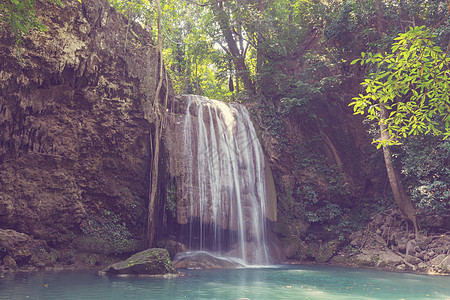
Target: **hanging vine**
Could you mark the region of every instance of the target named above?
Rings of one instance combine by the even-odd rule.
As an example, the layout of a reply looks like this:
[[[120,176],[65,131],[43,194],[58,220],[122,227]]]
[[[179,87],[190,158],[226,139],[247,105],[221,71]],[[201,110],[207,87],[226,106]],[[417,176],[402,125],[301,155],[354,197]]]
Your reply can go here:
[[[153,154],[150,175],[150,187],[148,207],[147,228],[147,239],[148,247],[151,247],[154,240],[155,228],[155,202],[158,183],[160,149],[160,145],[162,133],[165,126],[169,91],[168,90],[168,81],[167,72],[165,72],[165,76],[163,78],[163,52],[161,22],[162,14],[160,0],[156,0],[158,17],[157,20],[157,30],[158,30],[156,51],[159,56],[159,69],[158,76],[159,78],[154,99],[153,98],[152,106],[156,116],[155,125],[155,134],[153,140],[150,138],[151,147],[153,150]],[[164,78],[166,82],[166,88],[164,104],[162,108],[159,100]]]

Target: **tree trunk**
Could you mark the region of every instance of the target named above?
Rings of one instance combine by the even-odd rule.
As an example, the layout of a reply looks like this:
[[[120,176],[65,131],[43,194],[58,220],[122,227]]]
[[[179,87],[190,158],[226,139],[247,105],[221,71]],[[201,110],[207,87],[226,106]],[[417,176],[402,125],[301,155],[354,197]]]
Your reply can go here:
[[[414,226],[415,234],[418,235],[419,233],[417,221],[416,212],[414,205],[411,200],[406,193],[403,186],[399,172],[395,168],[392,163],[392,157],[391,152],[389,146],[383,146],[383,151],[386,168],[391,188],[396,202],[400,210],[401,214],[404,219],[412,221]],[[381,140],[389,140],[390,136],[387,130],[387,125],[385,121],[388,116],[388,111],[385,106],[381,104],[381,115],[380,122]]]
[[[392,164],[392,155],[389,146],[383,146],[383,151],[385,163],[389,181],[394,198],[400,210],[402,216],[406,221],[409,220],[413,223],[416,236],[419,233],[416,212],[414,205],[409,197],[406,193],[401,180],[400,174]],[[380,104],[381,112],[380,123],[381,140],[389,140],[390,137],[385,120],[389,117],[389,112],[382,102]],[[376,25],[378,33],[382,36],[385,34],[385,24],[383,18],[382,11],[381,13],[382,0],[376,0],[375,5]]]
[[[156,0],[157,6],[158,18],[157,22],[158,28],[158,35],[157,52],[159,56],[159,62],[158,69],[159,79],[153,102],[153,107],[156,116],[155,127],[155,135],[153,141],[150,135],[150,142],[153,147],[153,153],[152,164],[150,172],[149,195],[147,221],[147,244],[149,248],[152,246],[154,240],[156,227],[155,222],[155,203],[158,184],[159,167],[160,143],[162,133],[164,126],[166,107],[167,109],[168,90],[166,90],[166,97],[164,106],[161,110],[159,99],[163,81],[163,53],[161,21],[162,12],[161,9],[160,0]],[[166,89],[168,86],[167,71],[165,72],[166,78]]]
[[[255,93],[255,87],[250,75],[250,73],[245,63],[245,58],[241,50],[239,50],[237,42],[233,35],[233,31],[230,25],[229,17],[223,7],[222,1],[218,1],[216,4],[212,5],[213,12],[215,16],[224,37],[227,43],[228,49],[233,59],[237,74],[242,81],[246,90],[253,94]]]

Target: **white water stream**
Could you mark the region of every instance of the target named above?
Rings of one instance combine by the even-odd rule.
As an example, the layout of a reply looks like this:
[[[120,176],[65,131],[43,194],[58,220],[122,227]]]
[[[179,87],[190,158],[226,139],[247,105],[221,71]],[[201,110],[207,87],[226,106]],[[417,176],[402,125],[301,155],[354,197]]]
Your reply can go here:
[[[183,142],[183,170],[181,188],[183,198],[188,207],[190,234],[190,250],[213,251],[221,255],[237,257],[247,264],[269,264],[268,252],[266,244],[265,219],[266,196],[264,173],[264,156],[248,112],[244,106],[237,104],[228,104],[199,96],[189,95],[187,101],[187,106],[184,123]],[[228,245],[227,249],[225,254],[223,245]]]

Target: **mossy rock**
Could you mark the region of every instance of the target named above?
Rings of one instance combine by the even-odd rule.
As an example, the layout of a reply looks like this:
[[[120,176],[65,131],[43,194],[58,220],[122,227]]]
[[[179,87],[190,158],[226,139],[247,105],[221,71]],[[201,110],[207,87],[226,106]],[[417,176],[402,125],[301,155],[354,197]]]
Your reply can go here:
[[[166,249],[156,248],[151,248],[133,255],[126,260],[111,265],[100,272],[101,274],[112,275],[126,274],[135,275],[157,275],[176,274],[177,272],[174,268],[168,252]]]

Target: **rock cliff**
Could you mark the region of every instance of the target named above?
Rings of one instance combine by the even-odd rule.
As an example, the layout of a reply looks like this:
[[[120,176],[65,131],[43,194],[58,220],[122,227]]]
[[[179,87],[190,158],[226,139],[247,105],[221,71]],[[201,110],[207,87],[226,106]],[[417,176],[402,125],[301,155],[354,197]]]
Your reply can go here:
[[[158,57],[150,35],[138,25],[130,23],[104,0],[67,0],[60,6],[45,1],[36,3],[37,14],[47,30],[43,32],[33,32],[26,36],[22,48],[15,47],[13,37],[6,31],[0,31],[0,238],[0,264],[7,268],[72,264],[78,260],[78,253],[85,252],[84,261],[93,265],[100,262],[99,255],[136,251],[143,245],[149,188],[150,142],[154,132],[154,114],[149,103],[154,100],[158,76]],[[37,256],[50,258],[44,263],[35,264]]]

